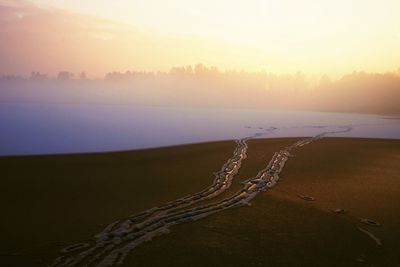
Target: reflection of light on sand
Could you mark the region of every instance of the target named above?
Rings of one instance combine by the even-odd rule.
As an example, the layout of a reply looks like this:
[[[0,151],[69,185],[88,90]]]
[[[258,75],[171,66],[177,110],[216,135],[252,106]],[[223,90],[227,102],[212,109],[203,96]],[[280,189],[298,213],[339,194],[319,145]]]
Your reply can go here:
[[[375,241],[375,243],[379,246],[383,246],[383,244],[381,240],[372,233],[369,231],[365,229],[359,227],[358,229],[363,233],[370,237],[371,239]]]
[[[116,221],[105,228],[102,232],[95,236],[95,242],[91,247],[74,256],[57,258],[51,266],[75,266],[81,263],[99,261],[97,267],[109,266],[122,263],[130,251],[142,243],[151,240],[155,237],[169,232],[169,227],[175,225],[200,219],[224,210],[245,205],[250,205],[250,201],[259,193],[275,186],[279,179],[279,175],[283,169],[291,151],[324,137],[328,134],[340,133],[351,131],[352,127],[344,126],[336,130],[327,131],[318,134],[313,137],[303,139],[275,153],[265,168],[258,172],[256,176],[243,182],[243,187],[233,195],[220,201],[194,207],[192,206],[200,201],[210,199],[220,194],[230,187],[234,176],[241,166],[241,162],[233,159],[239,155],[246,159],[247,147],[246,142],[250,137],[236,141],[237,145],[232,158],[229,159],[215,175],[214,183],[209,187],[199,193],[193,194],[131,216],[123,221]],[[69,247],[86,249],[83,245],[76,244]]]

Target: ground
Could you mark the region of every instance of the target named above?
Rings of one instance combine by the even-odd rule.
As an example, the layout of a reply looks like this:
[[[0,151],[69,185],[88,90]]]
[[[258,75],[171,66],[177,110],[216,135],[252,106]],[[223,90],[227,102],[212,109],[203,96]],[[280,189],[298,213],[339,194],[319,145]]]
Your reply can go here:
[[[288,161],[281,175],[281,180],[273,189],[257,196],[252,202],[252,206],[231,209],[192,223],[172,227],[170,234],[158,237],[134,250],[127,259],[125,266],[373,266],[400,266],[400,214],[397,208],[400,195],[400,140],[338,138],[324,138],[294,151],[295,157]],[[47,266],[57,255],[59,249],[66,245],[89,239],[108,223],[136,212],[200,190],[212,182],[213,175],[230,156],[235,146],[234,142],[226,141],[155,149],[109,153],[46,156],[0,157],[2,218],[0,225],[2,240],[0,247],[0,261],[3,266]],[[274,152],[287,145],[294,143],[298,138],[249,140],[248,157],[228,194],[240,187],[240,181],[253,176],[268,163]],[[366,229],[382,239],[384,246],[378,247],[373,240],[360,231],[358,227]],[[359,222],[359,218],[368,218],[381,222],[381,227],[366,226]],[[299,193],[315,197],[315,201],[306,201],[298,197]],[[338,208],[348,209],[348,214],[338,214],[331,211]]]

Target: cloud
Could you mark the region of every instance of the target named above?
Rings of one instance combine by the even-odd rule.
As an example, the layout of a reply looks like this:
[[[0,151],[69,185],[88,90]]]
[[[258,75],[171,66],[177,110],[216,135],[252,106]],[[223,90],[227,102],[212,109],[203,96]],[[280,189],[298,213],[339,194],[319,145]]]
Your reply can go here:
[[[56,71],[61,68],[74,69],[81,67],[90,67],[90,64],[96,65],[99,56],[107,62],[112,61],[109,56],[105,55],[105,48],[103,42],[113,39],[126,40],[139,35],[133,28],[104,19],[72,13],[61,9],[42,8],[26,1],[7,1],[1,0],[0,5],[0,55],[3,60],[0,63],[0,73],[12,73],[29,72],[33,70],[47,70]],[[107,47],[109,54],[113,54],[114,47]]]
[[[32,71],[46,72],[53,74],[63,70],[75,72],[86,71],[95,76],[101,76],[110,71],[123,71],[131,69],[142,70],[168,70],[171,66],[192,64],[201,62],[210,65],[216,65],[222,68],[245,68],[253,64],[263,65],[267,59],[270,65],[275,62],[256,49],[246,49],[221,42],[208,40],[193,36],[162,35],[140,31],[132,26],[93,16],[78,14],[66,10],[53,8],[44,8],[23,0],[13,1],[0,0],[0,64],[0,74],[28,74]]]
[[[81,15],[69,12],[64,10],[51,8],[47,9],[38,7],[28,2],[19,0],[21,1],[0,1],[0,31],[4,33],[5,31],[10,30],[21,33],[27,34],[33,32],[42,32],[54,35],[61,35],[92,32],[101,33],[107,33],[121,29],[127,29],[127,27],[110,21],[92,16]]]

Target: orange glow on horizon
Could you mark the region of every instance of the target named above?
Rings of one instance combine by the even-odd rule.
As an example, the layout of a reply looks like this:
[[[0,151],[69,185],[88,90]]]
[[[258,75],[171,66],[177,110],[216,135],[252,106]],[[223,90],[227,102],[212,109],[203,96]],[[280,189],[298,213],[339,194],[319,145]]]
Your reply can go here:
[[[201,2],[176,0],[168,2],[152,0],[146,1],[131,1],[123,0],[113,3],[98,1],[50,1],[38,0],[33,2],[21,0],[17,1],[0,0],[0,55],[3,60],[0,64],[0,74],[27,74],[34,70],[51,73],[66,70],[74,72],[85,71],[98,78],[110,71],[140,70],[165,71],[171,67],[202,63],[216,66],[222,69],[245,69],[251,71],[263,71],[279,73],[291,73],[301,71],[307,74],[324,73],[335,76],[356,70],[382,72],[398,70],[400,60],[400,34],[396,25],[400,25],[400,2],[395,0],[377,1],[317,1],[259,1],[255,0],[239,2],[206,0]]]

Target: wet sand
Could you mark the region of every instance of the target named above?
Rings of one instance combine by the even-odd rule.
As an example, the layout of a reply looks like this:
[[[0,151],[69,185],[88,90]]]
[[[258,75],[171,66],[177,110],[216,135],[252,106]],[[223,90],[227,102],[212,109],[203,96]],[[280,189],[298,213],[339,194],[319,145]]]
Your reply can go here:
[[[127,258],[125,266],[180,266],[231,265],[298,266],[356,266],[397,266],[400,262],[398,257],[400,236],[398,229],[400,216],[396,209],[400,194],[400,154],[400,141],[333,138],[326,138],[303,147],[294,153],[295,157],[288,160],[277,185],[268,192],[261,193],[251,202],[252,206],[227,210],[198,221],[173,227],[170,234],[159,237],[135,249]],[[16,266],[47,266],[63,246],[90,238],[109,222],[200,190],[213,183],[213,175],[231,155],[235,146],[234,142],[212,143],[119,153],[33,157],[0,158],[0,165],[3,175],[2,203],[10,203],[3,212],[2,228],[1,261]],[[234,190],[241,186],[239,182],[255,176],[273,156],[274,152],[299,140],[290,139],[250,140],[248,155],[230,190]],[[359,229],[366,229],[382,239],[383,246],[378,248],[374,241]],[[359,222],[359,218],[368,218],[381,223],[382,227],[371,227]],[[339,215],[330,210],[339,208],[347,209],[348,213]],[[314,197],[316,201],[306,201],[297,195],[308,195]]]

